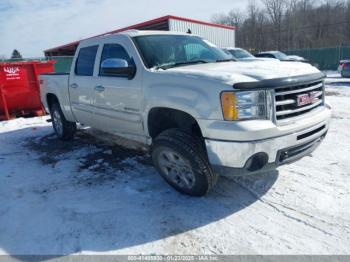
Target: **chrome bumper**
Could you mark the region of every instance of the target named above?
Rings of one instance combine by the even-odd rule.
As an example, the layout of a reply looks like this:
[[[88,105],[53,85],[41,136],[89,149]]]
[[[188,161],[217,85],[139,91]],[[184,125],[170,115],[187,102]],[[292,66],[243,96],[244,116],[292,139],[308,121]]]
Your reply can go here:
[[[225,173],[241,175],[248,173],[255,173],[274,168],[281,165],[293,162],[299,159],[315,150],[327,133],[329,128],[329,119],[322,121],[316,125],[298,132],[274,138],[254,141],[223,141],[207,139],[205,142],[209,160],[214,170],[220,173]]]

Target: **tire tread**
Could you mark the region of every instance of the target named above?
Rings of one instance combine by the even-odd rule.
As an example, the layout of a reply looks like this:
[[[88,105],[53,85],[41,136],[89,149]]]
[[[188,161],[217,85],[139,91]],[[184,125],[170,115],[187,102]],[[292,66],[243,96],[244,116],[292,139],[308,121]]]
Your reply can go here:
[[[64,141],[72,140],[76,132],[76,123],[74,122],[67,121],[65,117],[59,104],[60,103],[53,103],[50,108],[51,117],[52,117],[52,113],[54,110],[58,110],[61,116],[61,118],[63,122],[63,132],[62,136],[59,136],[60,139]],[[56,134],[58,135],[57,132]]]
[[[208,185],[207,189],[199,194],[193,194],[199,196],[204,195],[210,191],[216,184],[218,179],[218,175],[213,172],[210,166],[206,152],[202,142],[200,139],[193,136],[180,129],[170,129],[163,132],[155,139],[153,147],[155,147],[165,142],[180,148],[190,153],[194,158],[193,160],[197,163],[201,170],[200,171],[201,174],[206,176],[206,180],[208,181]]]

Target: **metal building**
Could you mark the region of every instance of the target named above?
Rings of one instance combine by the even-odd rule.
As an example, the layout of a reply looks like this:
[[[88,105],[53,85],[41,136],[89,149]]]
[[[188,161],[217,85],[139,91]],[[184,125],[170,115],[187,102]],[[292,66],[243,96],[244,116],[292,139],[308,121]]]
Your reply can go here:
[[[235,47],[235,27],[205,22],[191,19],[168,15],[166,16],[155,19],[134,25],[125,28],[119,29],[101,34],[93,37],[101,36],[120,32],[132,29],[143,30],[152,30],[175,31],[194,34],[199,35],[204,38],[210,41],[220,47]],[[49,49],[44,51],[46,56],[52,57],[53,56],[73,56],[78,45],[79,41],[74,42],[57,47]]]

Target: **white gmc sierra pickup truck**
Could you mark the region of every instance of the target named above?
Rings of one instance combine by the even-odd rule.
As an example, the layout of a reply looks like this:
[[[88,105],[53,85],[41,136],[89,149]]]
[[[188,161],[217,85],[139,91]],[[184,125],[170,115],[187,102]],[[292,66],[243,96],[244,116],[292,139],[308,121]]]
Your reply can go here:
[[[72,138],[76,130],[77,123],[140,142],[150,146],[154,165],[165,180],[178,191],[195,196],[205,195],[215,184],[219,175],[243,175],[266,171],[296,160],[311,153],[325,136],[328,130],[331,113],[330,107],[325,103],[324,74],[309,64],[295,62],[263,61],[236,62],[231,59],[228,55],[211,43],[195,35],[157,31],[129,31],[122,33],[93,38],[80,42],[74,58],[70,74],[41,75],[41,98],[46,110],[50,112],[55,132],[60,139],[67,140]]]

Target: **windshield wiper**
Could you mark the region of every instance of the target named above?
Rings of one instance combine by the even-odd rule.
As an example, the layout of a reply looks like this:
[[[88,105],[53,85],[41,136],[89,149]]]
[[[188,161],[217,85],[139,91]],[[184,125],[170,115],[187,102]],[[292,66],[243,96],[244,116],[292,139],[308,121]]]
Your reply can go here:
[[[238,61],[236,59],[232,58],[228,59],[220,59],[215,61],[218,62],[230,62],[235,61],[233,62]]]
[[[194,61],[188,61],[172,63],[163,64],[153,67],[156,69],[161,69],[165,70],[170,68],[186,65],[188,65],[200,63],[209,63],[208,61],[204,60],[196,60]]]

